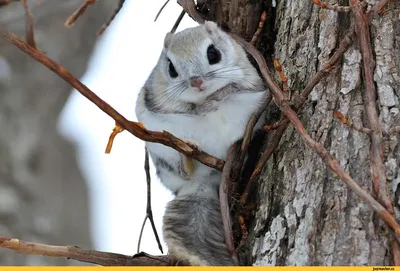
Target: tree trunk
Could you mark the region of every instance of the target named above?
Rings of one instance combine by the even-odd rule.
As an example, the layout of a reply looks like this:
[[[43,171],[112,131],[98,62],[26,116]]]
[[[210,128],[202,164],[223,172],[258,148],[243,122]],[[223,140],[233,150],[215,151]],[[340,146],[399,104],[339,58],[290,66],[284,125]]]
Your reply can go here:
[[[393,264],[390,245],[391,237],[388,228],[371,209],[331,172],[319,156],[303,142],[293,127],[289,126],[278,147],[264,168],[257,190],[255,216],[249,227],[249,238],[251,261],[254,265],[384,265]],[[360,185],[374,196],[369,158],[370,140],[367,135],[348,128],[333,117],[333,111],[339,111],[349,117],[352,122],[367,127],[362,94],[365,89],[362,79],[360,46],[355,42],[336,66],[313,90],[301,112],[300,118],[312,138],[320,143],[338,160],[340,164]],[[294,92],[302,90],[314,74],[323,67],[349,29],[352,19],[352,13],[340,13],[320,8],[308,0],[292,1],[278,1],[277,6],[268,16],[269,24],[274,25],[276,37],[262,37],[260,50],[264,51],[263,40],[277,40],[273,45],[275,56],[280,61],[289,80],[289,88]],[[384,16],[378,16],[372,21],[371,38],[376,66],[374,74],[380,123],[383,129],[400,124],[399,106],[400,88],[400,0],[392,0]],[[400,151],[397,134],[384,139],[384,156],[390,193],[394,197],[392,187],[396,188],[400,180]],[[220,1],[224,6],[220,10],[229,10],[229,15],[235,16],[234,9],[249,10],[259,18],[262,9],[269,9],[268,5],[259,1],[239,1]],[[224,17],[233,31],[249,39],[248,34],[254,32],[257,24],[249,27],[247,18]],[[369,7],[379,1],[367,1]],[[238,21],[242,22],[241,27],[234,25]],[[346,1],[338,1],[342,5],[347,5]]]
[[[0,39],[0,200],[0,235],[31,241],[62,245],[78,245],[84,247],[91,247],[89,230],[87,188],[77,166],[73,146],[60,137],[57,131],[57,121],[60,112],[72,88],[49,70],[9,44],[4,39]],[[113,10],[112,5],[102,3],[111,1],[101,1],[89,9],[79,20],[72,29],[65,28],[64,22],[82,2],[81,0],[67,1],[42,0],[39,6],[35,1],[29,1],[35,21],[36,40],[38,48],[55,60],[62,63],[67,69],[77,76],[81,76],[85,70],[87,60],[96,39],[96,32]],[[63,259],[25,255],[2,249],[0,249],[0,265],[76,265],[80,262]],[[23,7],[21,3],[16,2],[0,9],[0,23],[2,27],[23,37],[25,24]]]
[[[289,126],[276,150],[265,166],[258,183],[255,215],[249,224],[249,263],[256,265],[386,265],[393,264],[390,241],[392,237],[387,227],[374,212],[328,169],[324,161],[304,143],[293,127]],[[340,13],[317,7],[311,0],[289,1],[278,1],[276,9],[270,7],[266,1],[237,1],[219,1],[214,8],[220,12],[214,19],[227,22],[232,31],[249,40],[256,29],[261,12],[268,10],[267,25],[257,45],[269,60],[271,56],[266,47],[272,43],[275,58],[279,59],[289,81],[289,88],[294,92],[302,90],[313,75],[323,67],[347,32],[353,19],[352,13]],[[300,118],[312,138],[322,144],[359,185],[374,196],[370,163],[370,139],[368,135],[350,129],[333,117],[333,112],[338,111],[349,117],[352,122],[367,127],[363,96],[364,88],[361,69],[362,60],[357,40],[345,54],[343,58],[313,90],[301,112]],[[383,16],[376,16],[371,25],[371,41],[376,65],[374,75],[380,124],[383,129],[400,125],[399,103],[400,91],[400,0],[392,0]],[[400,182],[400,151],[398,134],[384,138],[384,158],[390,193],[394,201],[397,186]],[[379,1],[369,0],[368,7],[375,5]],[[339,5],[348,5],[346,1],[339,1]],[[268,31],[268,27],[274,27],[273,31]],[[397,202],[394,209],[398,213]],[[278,72],[275,77],[279,83]],[[338,1],[326,1],[333,4]],[[268,139],[264,147],[268,147]],[[270,132],[269,139],[274,135]]]

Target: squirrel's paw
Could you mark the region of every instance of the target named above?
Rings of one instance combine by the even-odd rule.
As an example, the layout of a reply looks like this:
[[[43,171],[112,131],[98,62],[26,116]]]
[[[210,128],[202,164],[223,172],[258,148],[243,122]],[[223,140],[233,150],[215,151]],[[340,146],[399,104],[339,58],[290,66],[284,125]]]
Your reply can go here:
[[[181,154],[181,158],[183,167],[183,169],[185,172],[189,177],[193,175],[196,167],[196,162],[194,159],[183,154]],[[184,141],[189,145],[196,148],[196,149],[200,150],[200,146],[198,142],[192,139],[185,139]]]
[[[192,139],[185,139],[184,141],[189,145],[194,147],[199,150],[201,149],[200,146],[200,144],[196,141]]]

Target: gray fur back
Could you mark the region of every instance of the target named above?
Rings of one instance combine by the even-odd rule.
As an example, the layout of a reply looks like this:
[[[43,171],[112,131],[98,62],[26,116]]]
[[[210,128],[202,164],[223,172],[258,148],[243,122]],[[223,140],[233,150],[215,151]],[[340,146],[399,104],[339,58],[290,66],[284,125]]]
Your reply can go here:
[[[177,259],[191,265],[217,265],[221,266],[235,265],[225,243],[223,224],[220,209],[219,200],[205,196],[193,195],[186,195],[182,196],[177,196],[175,199],[168,203],[164,217],[163,229],[164,239],[168,246],[171,255]]]

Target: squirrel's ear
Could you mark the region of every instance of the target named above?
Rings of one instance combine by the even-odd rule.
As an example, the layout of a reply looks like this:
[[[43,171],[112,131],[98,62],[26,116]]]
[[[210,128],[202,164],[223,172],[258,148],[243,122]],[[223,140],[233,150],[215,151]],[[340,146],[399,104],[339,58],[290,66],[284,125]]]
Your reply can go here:
[[[218,26],[215,22],[211,21],[205,21],[205,23],[204,23],[206,31],[211,35],[215,33],[218,30]]]
[[[174,35],[170,32],[168,33],[167,33],[164,39],[164,47],[167,48],[168,48],[171,41],[172,35]]]

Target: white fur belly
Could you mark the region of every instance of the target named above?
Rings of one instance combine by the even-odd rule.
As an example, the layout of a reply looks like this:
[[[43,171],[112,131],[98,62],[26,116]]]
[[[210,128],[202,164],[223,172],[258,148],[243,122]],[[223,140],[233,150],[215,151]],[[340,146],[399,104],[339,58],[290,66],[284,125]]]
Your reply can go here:
[[[242,137],[251,115],[258,107],[265,92],[259,92],[257,93],[245,93],[237,94],[222,102],[218,109],[205,115],[157,114],[144,111],[138,118],[145,126],[148,130],[160,131],[164,130],[169,132],[183,140],[191,139],[197,142],[202,150],[220,159],[225,159],[230,146]],[[150,151],[168,161],[180,161],[179,153],[173,149],[158,143],[147,143],[148,147]],[[202,169],[197,166],[196,173],[201,175],[208,174],[210,170],[204,165]]]

